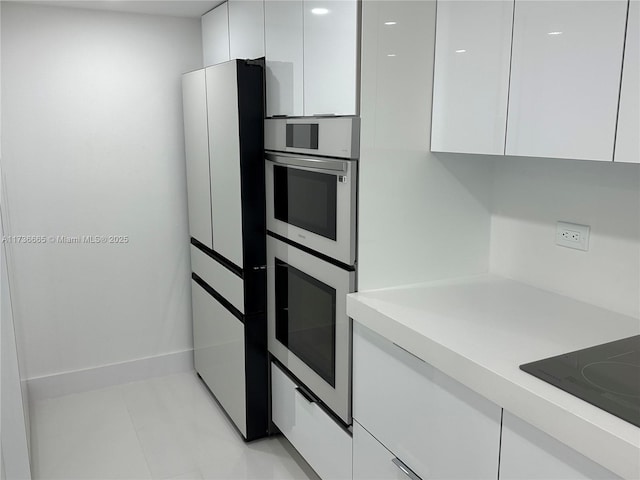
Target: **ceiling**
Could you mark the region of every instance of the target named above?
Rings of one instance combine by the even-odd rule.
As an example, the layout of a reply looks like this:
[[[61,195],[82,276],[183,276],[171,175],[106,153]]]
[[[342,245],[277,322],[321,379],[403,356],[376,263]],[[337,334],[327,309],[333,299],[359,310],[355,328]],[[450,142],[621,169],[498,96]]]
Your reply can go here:
[[[13,2],[40,4],[41,5],[104,10],[124,12],[183,17],[199,17],[221,3],[225,0],[8,0]]]

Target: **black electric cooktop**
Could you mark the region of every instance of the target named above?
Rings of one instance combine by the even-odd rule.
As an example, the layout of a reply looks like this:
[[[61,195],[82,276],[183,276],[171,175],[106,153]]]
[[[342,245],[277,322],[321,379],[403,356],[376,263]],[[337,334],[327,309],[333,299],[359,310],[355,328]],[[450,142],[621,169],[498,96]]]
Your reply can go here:
[[[640,427],[640,335],[630,337],[522,365],[521,369],[569,393],[633,424]]]

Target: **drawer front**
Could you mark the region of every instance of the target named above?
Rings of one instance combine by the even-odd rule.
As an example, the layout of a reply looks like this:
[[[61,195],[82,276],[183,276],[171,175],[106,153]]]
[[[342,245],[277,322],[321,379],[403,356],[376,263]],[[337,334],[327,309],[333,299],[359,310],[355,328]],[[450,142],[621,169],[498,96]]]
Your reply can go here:
[[[198,284],[192,280],[193,329],[194,339],[194,354],[195,368],[220,403],[242,433],[246,438],[246,402],[245,369],[244,324],[234,316]]]
[[[275,424],[321,478],[325,480],[342,479],[352,479],[352,437],[344,430],[315,403],[310,402],[296,389],[297,385],[277,366],[272,363],[271,371],[272,377],[272,419]]]
[[[424,479],[431,478],[447,479],[452,478],[496,479],[498,472],[501,408],[424,362],[359,324],[354,323],[353,417],[417,474]]]
[[[245,313],[244,302],[244,283],[242,279],[203,252],[193,245],[191,245],[191,257],[192,271],[206,282],[210,286],[221,295],[243,314]]]
[[[353,480],[408,480],[410,477],[405,473],[401,469],[394,461],[397,458],[358,423],[354,420],[353,425]]]
[[[540,480],[553,479],[574,480],[603,479],[611,480],[621,478],[613,473],[538,429],[505,410],[503,421],[500,470],[500,480]]]

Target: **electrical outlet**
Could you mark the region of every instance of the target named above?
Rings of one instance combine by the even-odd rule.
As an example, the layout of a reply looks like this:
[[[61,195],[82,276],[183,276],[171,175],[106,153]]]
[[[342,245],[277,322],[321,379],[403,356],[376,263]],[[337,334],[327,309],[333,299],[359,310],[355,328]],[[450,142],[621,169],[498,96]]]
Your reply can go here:
[[[557,222],[556,239],[556,244],[561,246],[586,251],[588,250],[590,227],[588,226],[559,221]]]

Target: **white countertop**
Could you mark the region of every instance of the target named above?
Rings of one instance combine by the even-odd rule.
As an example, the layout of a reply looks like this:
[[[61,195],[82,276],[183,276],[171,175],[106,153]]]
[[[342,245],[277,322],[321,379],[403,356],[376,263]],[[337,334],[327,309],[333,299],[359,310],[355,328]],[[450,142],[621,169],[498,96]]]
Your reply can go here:
[[[634,480],[640,478],[640,428],[520,370],[518,365],[630,336],[640,334],[640,319],[623,315],[497,276],[481,275],[447,281],[350,294],[347,299],[347,312],[350,317],[424,360],[473,390],[624,478]]]

